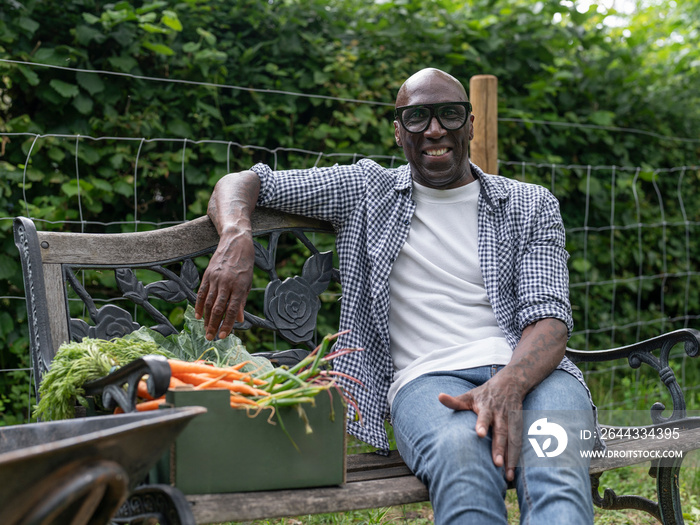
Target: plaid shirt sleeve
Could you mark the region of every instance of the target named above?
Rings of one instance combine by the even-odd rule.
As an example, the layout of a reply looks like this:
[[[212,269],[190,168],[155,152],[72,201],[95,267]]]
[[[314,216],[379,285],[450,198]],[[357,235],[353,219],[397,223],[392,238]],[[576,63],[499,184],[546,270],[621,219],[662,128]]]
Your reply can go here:
[[[567,264],[569,256],[565,246],[565,230],[559,211],[558,202],[550,192],[544,190],[528,241],[527,247],[523,249],[520,271],[522,277],[517,289],[518,304],[516,318],[516,324],[521,331],[530,324],[545,317],[557,318],[566,324],[569,337],[573,329],[573,322],[569,296],[569,282]]]
[[[367,161],[361,160],[355,164],[342,166],[338,165],[326,168],[315,168],[300,170],[274,171],[268,166],[261,163],[250,168],[257,173],[261,182],[258,205],[329,221],[338,229],[356,207],[366,192],[366,175]]]
[[[517,344],[525,327],[543,318],[556,318],[565,323],[570,334],[573,328],[572,313],[569,299],[568,254],[565,248],[565,232],[556,198],[547,190],[540,186],[522,183],[496,176],[480,174],[479,178],[487,196],[480,202],[479,227],[480,261],[488,294],[498,321],[512,348]]]

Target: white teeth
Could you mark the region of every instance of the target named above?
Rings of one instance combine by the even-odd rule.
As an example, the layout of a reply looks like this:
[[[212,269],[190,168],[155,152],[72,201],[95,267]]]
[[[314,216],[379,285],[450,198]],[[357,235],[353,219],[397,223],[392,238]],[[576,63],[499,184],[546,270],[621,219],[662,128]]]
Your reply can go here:
[[[448,152],[448,148],[440,148],[442,149],[432,150],[426,150],[426,155],[431,156],[438,156],[443,155]]]

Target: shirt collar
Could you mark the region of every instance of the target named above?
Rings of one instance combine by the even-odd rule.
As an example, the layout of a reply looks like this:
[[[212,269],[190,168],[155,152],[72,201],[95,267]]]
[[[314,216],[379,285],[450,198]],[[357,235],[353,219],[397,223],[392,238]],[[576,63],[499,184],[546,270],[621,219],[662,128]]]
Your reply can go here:
[[[481,184],[480,191],[487,206],[493,210],[497,209],[502,201],[507,199],[507,194],[504,188],[501,184],[496,184],[496,176],[488,175],[483,172],[478,166],[470,162],[471,171],[474,178],[479,180]]]
[[[488,175],[483,172],[480,167],[472,162],[469,163],[474,178],[479,180],[481,184],[481,193],[487,206],[495,211],[500,205],[501,201],[507,199],[508,195],[502,185],[495,183],[494,176]],[[405,164],[397,170],[396,179],[394,183],[394,191],[399,192],[410,191],[413,182],[411,178],[411,165]]]
[[[499,184],[495,184],[490,175],[486,175],[478,166],[470,162],[471,171],[474,178],[480,180],[480,192],[488,206],[492,209],[497,209],[501,201],[506,199],[507,195],[503,187]],[[395,181],[394,188],[396,192],[410,191],[412,184],[410,165],[407,164],[399,167]]]
[[[410,166],[409,164],[406,164],[397,169],[397,174],[394,185],[394,190],[397,192],[402,192],[411,189],[412,185],[412,180]]]

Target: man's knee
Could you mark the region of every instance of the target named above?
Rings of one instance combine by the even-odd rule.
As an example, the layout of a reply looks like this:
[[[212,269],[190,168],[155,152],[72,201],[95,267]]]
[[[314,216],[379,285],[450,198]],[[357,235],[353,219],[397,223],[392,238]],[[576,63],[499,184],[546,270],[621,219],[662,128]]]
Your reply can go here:
[[[592,405],[587,390],[574,376],[565,371],[556,369],[527,395],[523,402],[523,409],[528,410],[592,410]]]

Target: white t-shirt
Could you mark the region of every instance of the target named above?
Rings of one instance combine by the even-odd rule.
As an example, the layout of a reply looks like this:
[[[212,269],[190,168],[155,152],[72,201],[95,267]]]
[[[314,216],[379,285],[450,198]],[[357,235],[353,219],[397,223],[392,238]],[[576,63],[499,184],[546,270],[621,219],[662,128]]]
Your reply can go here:
[[[479,263],[477,236],[477,206],[480,184],[478,180],[464,186],[449,190],[436,190],[413,182],[413,195],[416,205],[408,238],[394,264],[389,278],[391,307],[389,317],[390,347],[395,373],[388,397],[390,407],[398,390],[413,379],[428,372],[446,370],[458,370],[494,364],[505,365],[511,360],[512,350],[497,322],[487,295]]]

